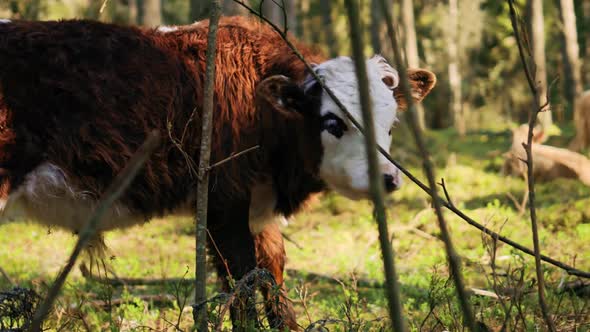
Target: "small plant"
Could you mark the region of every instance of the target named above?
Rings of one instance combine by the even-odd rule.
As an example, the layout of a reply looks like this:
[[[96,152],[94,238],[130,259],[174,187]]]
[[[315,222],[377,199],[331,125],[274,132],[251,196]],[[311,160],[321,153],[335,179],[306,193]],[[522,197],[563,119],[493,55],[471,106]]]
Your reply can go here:
[[[39,297],[36,292],[30,289],[16,287],[8,291],[0,292],[0,331],[16,331],[28,329],[32,319],[39,300]]]

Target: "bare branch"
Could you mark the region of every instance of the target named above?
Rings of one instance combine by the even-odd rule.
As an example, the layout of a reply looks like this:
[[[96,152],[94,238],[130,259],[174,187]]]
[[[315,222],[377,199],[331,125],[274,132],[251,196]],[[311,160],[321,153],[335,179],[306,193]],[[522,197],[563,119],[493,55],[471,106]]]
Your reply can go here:
[[[110,0],[104,0],[99,10],[99,13],[102,14],[104,10],[105,10],[107,5],[109,1]]]
[[[207,172],[211,171],[214,168],[222,165],[249,152],[253,151],[259,148],[261,146],[257,145],[256,145],[242,151],[236,153],[232,153],[229,157],[225,158],[220,161],[213,164],[206,169]]]
[[[538,105],[539,101],[539,91],[538,87],[531,84],[537,78],[529,71],[523,50],[522,41],[518,32],[518,25],[513,0],[507,0],[510,8],[510,17],[515,36],[518,46],[520,56],[531,91],[533,95],[533,107],[529,115],[529,123],[527,145],[523,144],[527,157],[527,180],[529,192],[529,207],[531,224],[533,239],[533,243],[539,302],[543,316],[548,328],[552,332],[556,330],[547,305],[545,297],[544,276],[541,263],[537,219],[535,201],[535,195],[532,146],[533,144],[533,133],[539,112],[543,111],[549,104],[549,96],[548,91],[546,104],[542,106]],[[533,65],[535,64],[534,58],[531,58]]]
[[[447,189],[446,184],[444,178],[441,178],[441,183],[438,184],[442,187],[446,199],[449,205],[454,206],[455,206],[450,197],[450,195]]]
[[[2,267],[0,265],[0,274],[9,284],[14,286],[15,284]]]

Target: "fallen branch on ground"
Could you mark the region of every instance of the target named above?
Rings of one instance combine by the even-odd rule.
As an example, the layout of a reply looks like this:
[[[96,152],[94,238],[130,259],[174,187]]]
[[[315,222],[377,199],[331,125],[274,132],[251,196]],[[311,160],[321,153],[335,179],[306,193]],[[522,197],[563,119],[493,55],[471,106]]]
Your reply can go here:
[[[566,149],[543,144],[544,133],[540,129],[534,128],[532,146],[533,160],[533,172],[535,180],[548,181],[560,178],[571,178],[576,179],[590,187],[590,159],[579,153]],[[502,170],[504,174],[522,176],[526,178],[527,174],[527,166],[521,161],[526,159],[526,153],[522,147],[522,143],[527,143],[528,139],[529,126],[527,124],[513,130],[513,137],[511,149],[503,154],[505,160]]]
[[[157,306],[169,305],[173,305],[176,299],[173,295],[164,294],[166,295],[134,295],[132,300],[138,299],[144,302],[150,302]],[[133,303],[130,299],[119,298],[115,298],[107,301],[103,300],[96,300],[85,302],[85,305],[102,308],[107,310],[113,307],[124,305],[128,304]]]
[[[191,286],[195,281],[194,279],[182,278],[112,278],[95,276],[89,273],[88,268],[84,269],[81,267],[82,274],[87,280],[115,287],[128,286],[159,286],[173,284],[179,284],[185,286]],[[296,278],[301,278],[305,281],[310,282],[318,281],[333,284],[340,284],[339,279],[328,275],[312,272],[308,272],[292,269],[286,269],[286,274],[291,277]],[[375,279],[359,278],[354,278],[355,282],[358,287],[367,288],[383,288],[383,282]]]

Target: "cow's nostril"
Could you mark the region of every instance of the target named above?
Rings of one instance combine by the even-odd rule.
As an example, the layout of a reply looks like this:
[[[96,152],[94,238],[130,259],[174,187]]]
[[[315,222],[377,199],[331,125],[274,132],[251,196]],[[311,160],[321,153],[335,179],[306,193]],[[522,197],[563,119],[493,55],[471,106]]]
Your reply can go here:
[[[389,174],[384,174],[384,180],[385,188],[387,192],[391,192],[397,189],[397,184],[393,175]]]

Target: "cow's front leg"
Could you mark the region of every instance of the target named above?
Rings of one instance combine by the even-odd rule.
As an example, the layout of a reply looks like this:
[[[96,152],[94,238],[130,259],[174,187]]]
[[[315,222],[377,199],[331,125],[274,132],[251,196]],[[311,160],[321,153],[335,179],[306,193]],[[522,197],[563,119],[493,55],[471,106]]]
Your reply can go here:
[[[246,199],[236,200],[210,201],[208,216],[208,227],[213,242],[209,246],[210,253],[214,260],[218,275],[226,292],[231,290],[229,281],[231,277],[235,287],[245,275],[256,267],[256,263],[254,242],[248,225],[250,200]],[[241,296],[235,298],[230,308],[230,313],[234,331],[245,331],[247,325],[258,322],[254,302],[255,289],[250,285],[242,285],[245,286],[233,290],[239,292]]]
[[[295,331],[299,330],[296,320],[296,316],[291,303],[287,297],[286,289],[284,285],[284,280],[283,276],[286,256],[282,235],[277,222],[269,224],[258,234],[254,237],[256,252],[256,256],[258,267],[266,269],[270,271],[274,277],[278,287],[273,289],[269,284],[264,283],[261,290],[265,299],[265,308],[270,327],[283,331],[286,327]]]

